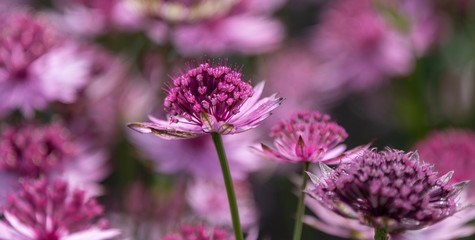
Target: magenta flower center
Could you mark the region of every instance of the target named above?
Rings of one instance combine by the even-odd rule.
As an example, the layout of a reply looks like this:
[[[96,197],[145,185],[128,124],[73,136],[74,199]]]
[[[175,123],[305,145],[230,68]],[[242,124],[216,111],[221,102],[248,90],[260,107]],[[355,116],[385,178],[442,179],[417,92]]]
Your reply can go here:
[[[84,191],[74,190],[75,191],[68,190],[67,183],[59,180],[50,183],[44,179],[33,181],[26,181],[21,183],[20,191],[15,195],[10,195],[8,199],[8,205],[4,211],[15,217],[24,225],[32,229],[35,234],[35,239],[48,240],[60,239],[65,233],[69,234],[85,230],[95,226],[100,228],[105,227],[106,221],[100,218],[103,212],[103,208],[93,199],[87,199]]]
[[[333,121],[332,123],[330,116],[316,112],[304,112],[302,113],[294,114],[290,120],[284,121],[281,122],[272,129],[271,136],[275,140],[279,142],[279,144],[290,146],[301,145],[296,147],[296,154],[303,159],[308,159],[317,152],[323,153],[333,148],[345,140],[348,135],[344,129]]]
[[[32,124],[28,124],[23,126],[6,128],[1,134],[0,145],[0,154],[3,156],[0,159],[0,169],[11,171],[19,174],[23,176],[36,177],[45,174],[59,166],[63,162],[75,156],[76,148],[69,138],[68,131],[57,124],[42,126]]]
[[[178,116],[199,125],[202,125],[201,113],[205,113],[215,117],[217,121],[227,122],[233,115],[238,113],[241,106],[254,92],[251,85],[241,80],[241,73],[224,66],[211,67],[208,63],[202,64],[198,67],[190,70],[185,74],[173,80],[173,86],[168,90],[168,94],[164,103],[165,109],[171,116],[171,122],[178,122]]]

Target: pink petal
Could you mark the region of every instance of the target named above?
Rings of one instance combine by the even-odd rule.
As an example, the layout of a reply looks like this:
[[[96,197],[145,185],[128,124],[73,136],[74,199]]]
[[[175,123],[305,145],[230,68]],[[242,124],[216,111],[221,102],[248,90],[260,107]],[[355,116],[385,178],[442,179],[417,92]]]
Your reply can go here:
[[[244,111],[240,114],[235,115],[230,119],[229,123],[234,125],[236,128],[235,134],[241,132],[254,128],[258,125],[265,119],[271,115],[271,111],[279,106],[283,100],[283,98],[276,98],[275,94],[271,96],[263,99],[256,103],[255,105],[245,112]]]

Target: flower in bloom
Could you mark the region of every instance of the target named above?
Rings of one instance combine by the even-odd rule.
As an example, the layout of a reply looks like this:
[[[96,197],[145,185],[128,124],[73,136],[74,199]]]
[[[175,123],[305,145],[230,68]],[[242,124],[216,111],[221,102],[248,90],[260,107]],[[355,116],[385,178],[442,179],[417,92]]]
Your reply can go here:
[[[8,202],[3,211],[4,218],[0,222],[0,239],[37,240],[53,239],[62,240],[84,239],[97,240],[103,240],[110,239],[121,234],[117,229],[107,229],[107,221],[101,217],[104,209],[93,199],[88,199],[84,191],[77,189],[70,189],[67,183],[61,180],[50,181],[43,179],[22,181],[20,187],[17,192],[9,196]]]
[[[170,88],[164,102],[165,109],[169,115],[169,122],[150,117],[151,122],[142,122],[130,123],[129,127],[143,133],[151,133],[166,139],[173,139],[190,138],[214,132],[225,135],[239,133],[256,127],[282,102],[283,98],[278,98],[274,95],[259,100],[264,84],[260,83],[253,89],[249,83],[243,81],[241,73],[226,66],[212,66],[208,63],[204,63],[173,80],[173,84]]]
[[[221,170],[215,148],[211,138],[204,137],[200,137],[178,141],[169,141],[158,138],[152,135],[142,136],[135,132],[131,132],[130,137],[134,144],[140,149],[154,162],[155,170],[162,173],[177,174],[184,173],[196,178],[205,178],[222,179]],[[223,136],[223,140],[227,154],[230,170],[234,179],[245,179],[249,173],[255,172],[264,167],[264,162],[257,157],[249,148],[255,138],[253,131],[240,134]]]
[[[91,194],[98,194],[100,189],[97,183],[104,177],[107,172],[103,165],[106,159],[105,154],[100,150],[89,147],[85,144],[72,138],[71,133],[57,121],[49,124],[24,123],[17,126],[9,126],[4,128],[0,133],[0,153],[2,157],[0,160],[0,174],[2,189],[0,192],[0,202],[4,201],[4,196],[8,190],[17,187],[17,179],[20,177],[35,178],[43,177],[52,178],[59,177],[67,180],[70,185],[79,186],[83,187]]]
[[[196,215],[213,225],[226,226],[232,227],[232,221],[229,213],[230,211],[228,201],[226,194],[223,194],[226,190],[222,180],[219,181],[207,179],[196,179],[187,187],[186,199],[192,210]],[[240,219],[243,230],[248,230],[252,232],[258,221],[258,216],[253,196],[248,182],[244,181],[234,181],[235,190],[237,198],[237,202],[240,213]]]
[[[261,144],[261,147],[256,149],[265,156],[281,161],[292,162],[300,162],[304,161],[311,162],[315,162],[331,160],[344,151],[345,147],[341,144],[348,136],[345,130],[331,119],[329,115],[318,113],[320,112],[302,112],[294,114],[289,120],[282,121],[274,127],[271,132],[271,136],[274,140],[275,150],[264,144]]]
[[[89,59],[79,53],[79,45],[62,36],[43,19],[25,11],[18,11],[2,15],[3,26],[0,36],[0,95],[3,100],[0,104],[0,114],[19,108],[24,115],[31,116],[34,110],[44,109],[50,101],[57,101],[68,103],[75,101],[78,90],[86,84],[90,64]]]
[[[458,200],[461,191],[467,182],[462,182],[455,184],[448,183],[453,171],[439,177],[431,165],[420,161],[417,153],[407,153],[389,148],[383,151],[368,150],[360,154],[351,161],[341,164],[334,170],[320,163],[321,176],[310,175],[315,186],[308,191],[311,196],[316,199],[324,206],[342,216],[359,220],[363,224],[376,228],[385,229],[390,233],[394,233],[409,230],[417,230],[436,223],[451,216],[463,208]]]
[[[446,172],[454,169],[454,174],[450,181],[455,182],[462,181],[466,179],[475,180],[475,176],[472,171],[475,167],[475,133],[469,130],[455,129],[449,129],[444,131],[435,131],[431,133],[424,139],[416,143],[415,148],[426,162],[434,164],[435,169],[441,172]],[[473,192],[471,188],[469,184],[469,189]]]
[[[343,217],[324,207],[318,202],[311,199],[307,199],[306,204],[309,208],[318,218],[311,216],[305,216],[304,220],[307,224],[324,232],[332,235],[350,239],[367,240],[374,240],[374,230],[368,226],[364,225],[359,221],[355,219],[351,219]],[[457,239],[470,236],[475,233],[475,227],[468,224],[472,219],[475,219],[475,209],[471,208],[465,209],[467,210],[457,212],[449,220],[439,222],[433,225],[419,230],[409,231],[392,235],[390,239],[399,240],[418,240],[425,239],[438,240]],[[466,190],[461,194],[463,201],[466,201]]]

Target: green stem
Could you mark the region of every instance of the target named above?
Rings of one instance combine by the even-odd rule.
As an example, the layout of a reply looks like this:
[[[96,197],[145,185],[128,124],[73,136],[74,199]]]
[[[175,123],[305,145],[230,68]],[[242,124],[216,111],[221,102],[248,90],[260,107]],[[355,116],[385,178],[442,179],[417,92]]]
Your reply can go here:
[[[305,190],[307,183],[307,178],[308,180],[306,173],[308,171],[310,163],[308,162],[304,162],[303,164],[303,168],[302,179],[303,177],[301,188],[300,195],[299,195],[297,211],[294,229],[293,240],[299,240],[301,239],[302,227],[302,218],[305,211],[305,203],[304,205],[305,194],[304,190]]]
[[[374,239],[377,240],[388,240],[389,238],[387,230],[382,228],[376,228],[375,231]]]
[[[235,240],[243,240],[243,236],[241,228],[238,209],[231,175],[221,136],[219,133],[212,133],[212,138],[217,151],[221,167],[228,198],[231,214],[232,220],[235,236]]]

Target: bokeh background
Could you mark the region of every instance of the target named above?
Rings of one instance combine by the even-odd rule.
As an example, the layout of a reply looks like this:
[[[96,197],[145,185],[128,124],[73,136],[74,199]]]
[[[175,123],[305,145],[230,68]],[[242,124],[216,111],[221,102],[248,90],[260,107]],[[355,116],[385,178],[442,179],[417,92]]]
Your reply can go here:
[[[263,125],[245,134],[225,140],[232,163],[231,167],[243,200],[245,228],[263,239],[286,240],[291,238],[300,166],[273,162],[253,154],[249,147],[260,142],[270,142],[269,133],[272,126],[297,111],[317,110],[331,115],[350,134],[345,143],[349,148],[374,141],[373,145],[380,148],[387,146],[411,151],[417,143],[433,131],[456,128],[469,132],[475,128],[475,1],[464,0],[188,0],[1,0],[0,7],[2,37],[12,31],[26,32],[34,28],[29,21],[8,20],[19,13],[48,27],[44,36],[32,40],[45,49],[51,49],[47,39],[58,37],[75,49],[39,66],[42,84],[53,90],[42,100],[32,98],[36,91],[22,90],[3,73],[8,72],[8,59],[0,60],[0,109],[3,131],[12,125],[30,122],[46,124],[59,121],[75,137],[101,151],[104,161],[100,168],[106,168],[96,180],[103,190],[98,199],[105,205],[110,224],[124,230],[124,236],[130,239],[157,239],[183,222],[204,222],[227,226],[226,200],[213,147],[208,139],[165,141],[146,135],[140,135],[126,128],[128,122],[146,120],[148,114],[165,117],[162,105],[168,81],[201,62],[224,63],[242,70],[244,77],[254,84],[266,80],[265,95],[276,93],[286,100]],[[325,233],[311,226],[305,225],[302,239],[342,239]],[[0,54],[9,49],[9,42],[1,40]],[[472,152],[466,155],[475,161],[475,143],[472,138]],[[28,78],[17,72],[16,79]]]

